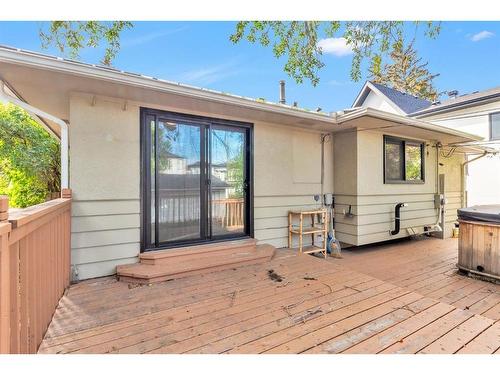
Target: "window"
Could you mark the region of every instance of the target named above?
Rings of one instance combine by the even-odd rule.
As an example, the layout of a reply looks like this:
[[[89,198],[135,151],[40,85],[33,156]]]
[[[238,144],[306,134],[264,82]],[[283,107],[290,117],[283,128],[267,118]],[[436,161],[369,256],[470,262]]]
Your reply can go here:
[[[396,138],[394,137],[384,136],[384,183],[424,183],[424,143],[415,141]]]
[[[499,140],[500,138],[500,112],[496,113],[494,113],[490,114],[490,140]]]

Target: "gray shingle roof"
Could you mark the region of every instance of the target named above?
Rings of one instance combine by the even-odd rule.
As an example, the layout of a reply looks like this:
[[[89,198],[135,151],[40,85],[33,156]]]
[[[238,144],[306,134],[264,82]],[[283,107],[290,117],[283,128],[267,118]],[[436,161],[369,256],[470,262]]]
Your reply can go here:
[[[371,82],[375,87],[379,90],[395,104],[405,113],[408,114],[416,112],[424,109],[432,105],[432,102],[427,100],[416,97],[410,94],[404,93],[399,91],[377,83]]]

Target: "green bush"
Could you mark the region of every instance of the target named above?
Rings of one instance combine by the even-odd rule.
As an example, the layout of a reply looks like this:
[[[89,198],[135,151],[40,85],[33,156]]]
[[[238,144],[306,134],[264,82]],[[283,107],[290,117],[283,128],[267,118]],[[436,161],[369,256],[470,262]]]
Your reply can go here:
[[[46,131],[41,125],[31,118],[29,114],[20,108],[9,104],[5,105],[0,103],[0,194],[5,194],[9,196],[9,206],[21,208],[44,202],[51,192],[55,192],[60,190],[59,142]]]

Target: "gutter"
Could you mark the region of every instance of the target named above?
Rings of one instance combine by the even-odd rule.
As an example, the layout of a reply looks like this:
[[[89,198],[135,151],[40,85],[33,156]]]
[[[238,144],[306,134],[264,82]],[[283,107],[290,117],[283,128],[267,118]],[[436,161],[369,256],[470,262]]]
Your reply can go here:
[[[68,127],[67,123],[60,119],[26,103],[12,96],[6,92],[4,82],[0,80],[0,97],[6,101],[18,106],[32,114],[58,124],[61,130],[60,143],[61,173],[61,190],[69,188],[69,159],[68,155],[69,151],[68,142]]]
[[[232,105],[269,112],[298,117],[335,124],[335,118],[325,113],[319,113],[287,105],[264,101],[255,99],[192,86],[114,69],[55,57],[0,45],[0,62],[31,67],[100,80],[167,93]]]

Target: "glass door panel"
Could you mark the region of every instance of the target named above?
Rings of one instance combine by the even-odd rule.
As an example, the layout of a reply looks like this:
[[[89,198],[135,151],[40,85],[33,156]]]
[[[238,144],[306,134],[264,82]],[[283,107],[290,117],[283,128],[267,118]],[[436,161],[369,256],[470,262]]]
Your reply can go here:
[[[241,237],[252,234],[251,217],[251,153],[251,127],[247,124],[207,118],[146,109],[143,109],[142,123],[143,203],[143,213],[142,240],[145,251],[216,240]]]
[[[245,233],[245,218],[246,209],[245,201],[246,191],[245,150],[246,146],[244,129],[212,126],[210,130],[210,147],[209,151],[210,159],[210,211],[211,233],[213,237],[231,235],[241,235]]]
[[[157,243],[189,241],[202,238],[202,210],[201,167],[202,162],[201,153],[201,126],[186,124],[180,122],[158,119],[156,130],[156,170],[157,194],[155,207],[151,209],[156,211],[158,226]]]

